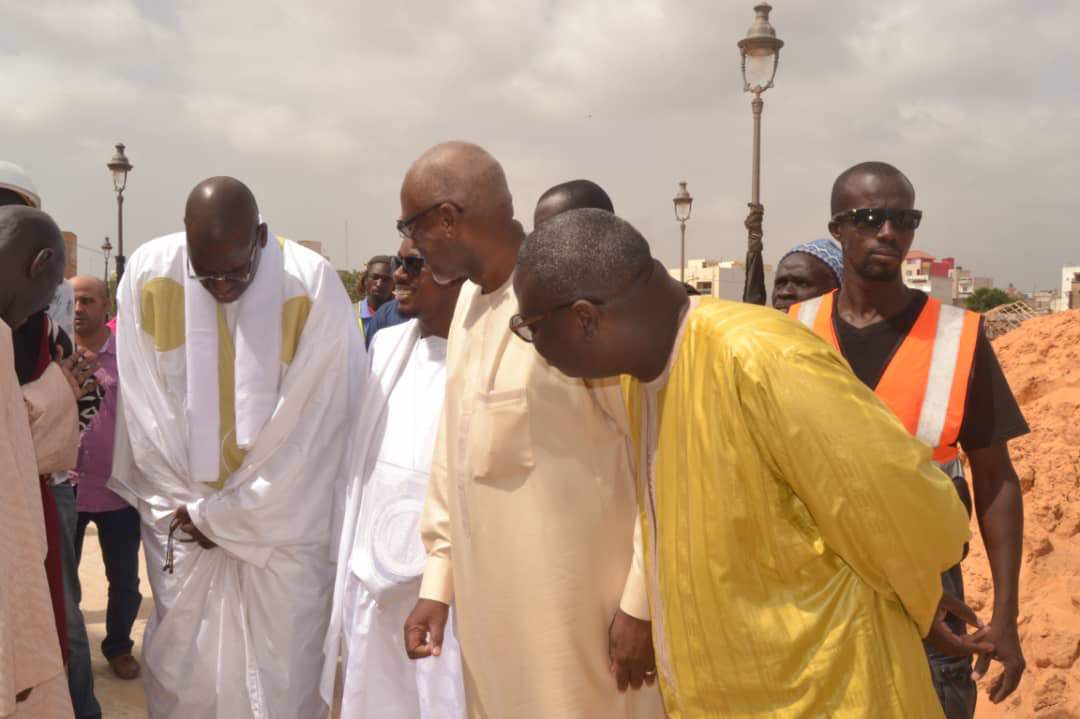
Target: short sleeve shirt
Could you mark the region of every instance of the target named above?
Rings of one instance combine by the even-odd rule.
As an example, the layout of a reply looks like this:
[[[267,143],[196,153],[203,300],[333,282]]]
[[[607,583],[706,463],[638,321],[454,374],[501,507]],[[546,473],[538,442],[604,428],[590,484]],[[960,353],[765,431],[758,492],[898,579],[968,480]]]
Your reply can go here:
[[[960,446],[968,452],[999,444],[1023,435],[1030,431],[1013,395],[991,344],[980,326],[959,439]],[[833,321],[841,351],[857,377],[869,387],[876,388],[888,364],[911,329],[928,301],[928,294],[913,289],[911,300],[906,308],[896,316],[863,328],[857,328],[840,319],[834,302]]]

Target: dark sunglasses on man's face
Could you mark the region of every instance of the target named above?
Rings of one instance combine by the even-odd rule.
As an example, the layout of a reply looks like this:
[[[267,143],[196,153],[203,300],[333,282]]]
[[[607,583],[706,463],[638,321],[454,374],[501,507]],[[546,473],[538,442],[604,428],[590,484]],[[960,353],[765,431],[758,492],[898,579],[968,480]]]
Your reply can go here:
[[[398,255],[391,258],[390,266],[392,274],[402,267],[410,277],[416,277],[420,275],[425,263],[424,258],[419,256],[402,256]]]
[[[831,220],[835,222],[851,221],[858,230],[878,230],[887,221],[891,221],[895,227],[902,230],[909,231],[917,229],[921,223],[922,211],[914,209],[867,208],[859,208],[836,213]]]

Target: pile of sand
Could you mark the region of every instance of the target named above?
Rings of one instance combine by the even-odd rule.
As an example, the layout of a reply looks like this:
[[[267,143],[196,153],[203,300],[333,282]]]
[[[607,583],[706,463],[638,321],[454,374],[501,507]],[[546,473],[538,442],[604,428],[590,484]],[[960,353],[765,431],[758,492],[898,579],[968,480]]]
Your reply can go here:
[[[993,343],[1013,391],[1033,432],[1010,443],[1011,455],[1024,492],[1025,534],[1021,577],[1019,629],[1028,669],[1016,693],[999,706],[990,704],[984,689],[1001,668],[997,663],[981,683],[977,718],[1014,717],[1080,718],[1080,474],[1080,310],[1031,319]],[[970,602],[984,620],[989,620],[992,608],[992,586],[985,551],[976,529],[964,569]]]

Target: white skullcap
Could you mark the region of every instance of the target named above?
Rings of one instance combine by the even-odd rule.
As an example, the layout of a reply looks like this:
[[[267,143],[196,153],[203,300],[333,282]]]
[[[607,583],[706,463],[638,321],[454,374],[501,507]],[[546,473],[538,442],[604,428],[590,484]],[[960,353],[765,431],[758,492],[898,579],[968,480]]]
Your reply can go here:
[[[40,209],[42,203],[36,187],[30,178],[21,167],[13,163],[0,160],[0,189],[8,189],[22,196],[32,207]]]

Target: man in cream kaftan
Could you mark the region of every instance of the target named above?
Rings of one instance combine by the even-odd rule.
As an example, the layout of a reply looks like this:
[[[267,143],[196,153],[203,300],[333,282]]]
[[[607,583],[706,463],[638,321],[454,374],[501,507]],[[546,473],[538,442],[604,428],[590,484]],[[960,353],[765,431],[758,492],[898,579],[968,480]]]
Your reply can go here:
[[[72,708],[58,634],[64,611],[54,612],[45,564],[49,546],[42,500],[51,497],[39,484],[39,473],[73,466],[78,428],[75,399],[69,382],[56,364],[50,364],[36,384],[37,398],[27,396],[20,384],[11,328],[18,328],[45,306],[63,275],[64,249],[58,226],[41,211],[25,207],[0,207],[0,505],[3,509],[3,520],[0,524],[0,717],[25,717],[47,719],[72,716]]]
[[[613,391],[610,386],[591,387],[561,375],[510,334],[508,324],[517,307],[510,283],[487,295],[469,281],[463,287],[450,332],[445,420],[436,447],[423,525],[429,555],[421,597],[456,603],[458,634],[464,654],[471,717],[662,717],[654,686],[620,694],[608,669],[608,628],[617,607],[636,617],[648,617],[643,583],[632,561],[635,512],[627,443],[601,394]]]
[[[72,711],[66,675],[61,657],[44,565],[47,546],[35,451],[27,410],[15,371],[10,327],[0,319],[0,506],[4,506],[4,521],[0,523],[0,717],[52,717],[71,716]],[[30,696],[21,702],[16,702],[16,695],[31,688]],[[73,401],[68,420],[76,420]]]
[[[465,708],[460,653],[450,624],[441,655],[411,662],[402,650],[402,627],[417,598],[425,557],[419,525],[445,387],[446,338],[435,336],[421,337],[417,319],[381,331],[370,347],[371,372],[354,436],[354,472],[358,481],[347,492],[345,529],[338,559],[338,580],[323,681],[325,699],[332,693],[339,637],[344,639],[344,690],[341,716],[345,719],[455,718],[464,716]]]
[[[428,555],[418,604],[406,624],[406,648],[416,657],[438,649],[446,608],[453,601],[463,662],[469,716],[478,718],[569,719],[656,717],[663,715],[656,686],[643,686],[640,671],[635,683],[640,689],[619,692],[614,665],[619,663],[610,639],[621,624],[645,625],[643,641],[652,670],[647,609],[640,566],[633,561],[636,515],[628,435],[620,430],[617,386],[594,386],[562,376],[511,335],[508,320],[518,310],[510,282],[523,229],[513,218],[513,204],[502,168],[485,150],[469,143],[449,142],[430,149],[409,169],[402,187],[400,232],[414,240],[437,281],[465,278],[449,331],[444,418],[436,444],[421,529]]]
[[[155,607],[143,640],[144,680],[150,714],[155,719],[208,718],[218,719],[320,717],[328,710],[318,693],[322,641],[329,616],[333,573],[331,542],[334,499],[343,470],[354,379],[363,370],[363,345],[340,280],[325,259],[293,242],[279,240],[260,226],[266,243],[257,254],[258,272],[237,301],[217,303],[194,273],[184,232],[153,240],[133,253],[119,290],[118,356],[126,428],[134,468],[115,472],[109,486],[139,510]],[[170,522],[177,522],[178,508],[187,512],[194,534],[212,545],[169,541]],[[174,570],[162,570],[170,558]]]

